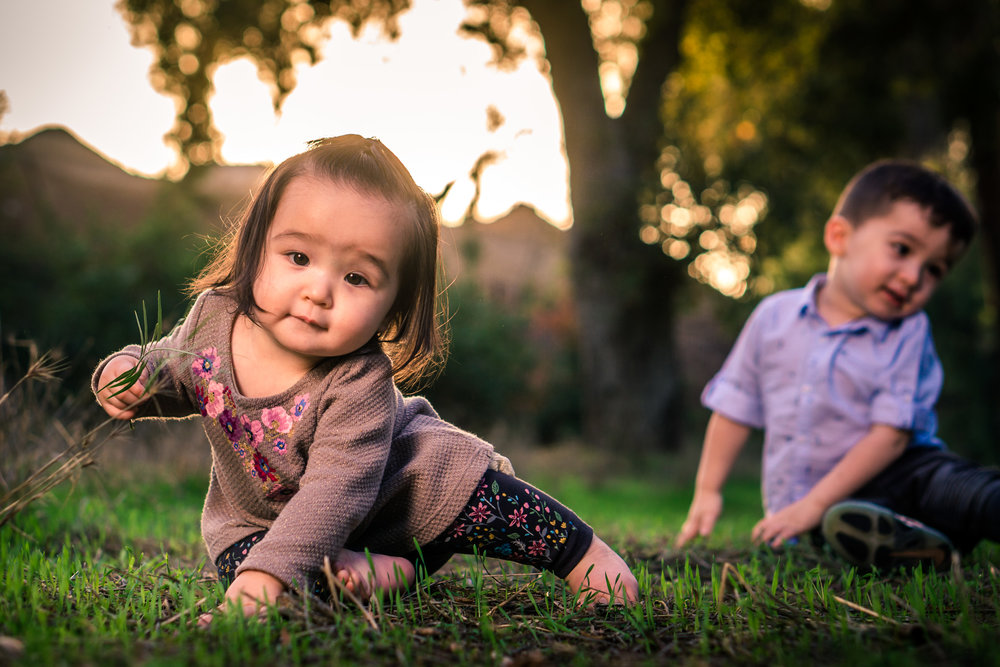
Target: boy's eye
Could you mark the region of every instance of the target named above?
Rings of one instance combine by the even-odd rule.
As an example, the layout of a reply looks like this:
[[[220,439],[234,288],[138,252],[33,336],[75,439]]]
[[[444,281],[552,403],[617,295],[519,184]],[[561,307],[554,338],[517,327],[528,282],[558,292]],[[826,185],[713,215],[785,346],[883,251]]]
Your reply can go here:
[[[304,254],[300,252],[289,252],[288,255],[293,264],[300,266],[307,266],[309,263],[309,258]]]
[[[349,284],[355,286],[361,286],[366,285],[369,283],[361,274],[351,272],[345,276],[345,281]]]
[[[927,267],[927,272],[934,278],[938,280],[942,279],[947,273],[947,268],[943,266],[934,264]]]
[[[892,245],[893,250],[900,256],[906,256],[909,252],[910,249],[908,245],[898,242],[894,242]]]

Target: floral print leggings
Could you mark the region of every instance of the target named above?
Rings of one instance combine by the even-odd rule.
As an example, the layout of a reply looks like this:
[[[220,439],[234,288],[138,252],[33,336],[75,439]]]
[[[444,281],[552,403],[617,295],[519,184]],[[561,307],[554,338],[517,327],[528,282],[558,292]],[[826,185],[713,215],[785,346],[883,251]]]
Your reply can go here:
[[[467,504],[452,524],[436,538],[420,548],[419,554],[415,551],[404,556],[430,574],[440,568],[454,554],[476,554],[520,563],[551,572],[564,579],[584,556],[593,539],[593,530],[570,510],[548,495],[516,477],[492,470],[487,470]],[[235,577],[236,570],[253,546],[262,539],[267,531],[259,531],[230,547],[215,560],[220,579],[228,585]],[[329,596],[324,584],[317,582],[313,587],[313,592],[323,597]]]

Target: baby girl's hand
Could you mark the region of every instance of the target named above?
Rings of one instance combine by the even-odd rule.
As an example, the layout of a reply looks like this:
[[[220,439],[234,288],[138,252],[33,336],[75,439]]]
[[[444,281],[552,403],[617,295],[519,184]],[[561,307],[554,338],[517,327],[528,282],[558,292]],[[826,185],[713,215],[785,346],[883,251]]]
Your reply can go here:
[[[240,606],[247,617],[258,615],[265,610],[267,604],[273,604],[285,589],[281,581],[271,575],[261,571],[247,570],[238,575],[226,591],[225,602],[218,607],[218,611],[225,611],[230,604],[235,604]],[[207,627],[213,619],[213,613],[204,613],[199,618],[198,623],[199,627]]]
[[[139,380],[126,390],[120,391],[122,386],[108,385],[122,374],[134,368],[137,364],[135,359],[126,355],[120,355],[109,361],[103,370],[98,382],[98,400],[110,417],[127,421],[136,415],[135,405],[147,398],[145,384],[148,380],[149,371],[143,370]]]

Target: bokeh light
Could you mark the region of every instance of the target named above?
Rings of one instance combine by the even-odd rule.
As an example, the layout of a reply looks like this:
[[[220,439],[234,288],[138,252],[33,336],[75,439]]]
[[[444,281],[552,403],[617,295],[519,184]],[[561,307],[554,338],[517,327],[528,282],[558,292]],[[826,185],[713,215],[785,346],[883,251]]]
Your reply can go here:
[[[766,215],[768,203],[766,194],[750,185],[741,185],[734,191],[728,182],[719,178],[697,195],[690,184],[676,171],[682,154],[676,146],[668,146],[662,151],[659,162],[661,190],[639,210],[643,223],[638,236],[645,244],[658,244],[666,255],[675,260],[688,262],[688,271],[691,276],[732,298],[739,298],[747,292],[751,271],[751,256],[756,249],[755,225]]]

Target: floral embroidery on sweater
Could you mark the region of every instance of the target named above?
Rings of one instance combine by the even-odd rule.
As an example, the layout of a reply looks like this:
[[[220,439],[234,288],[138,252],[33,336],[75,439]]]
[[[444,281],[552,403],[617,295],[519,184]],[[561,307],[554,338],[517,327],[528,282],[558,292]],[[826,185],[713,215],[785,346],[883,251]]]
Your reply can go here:
[[[250,477],[259,480],[264,490],[264,497],[271,500],[284,500],[295,493],[295,489],[284,486],[268,459],[270,452],[279,455],[285,454],[297,423],[309,405],[309,393],[295,396],[290,409],[280,405],[264,408],[259,416],[248,414],[238,414],[230,386],[225,386],[215,380],[221,359],[215,346],[202,350],[197,356],[191,366],[195,379],[195,393],[202,416],[216,421],[232,445],[233,449]]]

